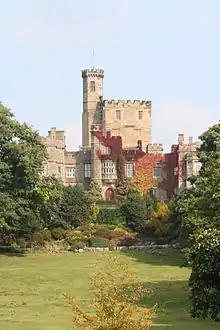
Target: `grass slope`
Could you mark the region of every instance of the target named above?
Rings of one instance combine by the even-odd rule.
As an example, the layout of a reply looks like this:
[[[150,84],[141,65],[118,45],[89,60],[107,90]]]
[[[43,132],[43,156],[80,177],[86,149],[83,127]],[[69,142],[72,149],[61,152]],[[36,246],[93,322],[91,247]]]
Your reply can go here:
[[[89,253],[75,254],[74,253],[59,255],[39,254],[27,255],[22,257],[10,256],[0,256],[0,330],[68,330],[73,329],[71,322],[71,310],[64,300],[63,293],[68,293],[73,295],[86,305],[87,300],[89,299],[88,282],[89,276],[93,273],[94,264],[106,262],[105,256],[98,253]],[[191,330],[210,330],[219,328],[219,324],[214,324],[210,322],[193,320],[188,316],[189,303],[187,293],[187,280],[190,272],[188,268],[179,268],[179,257],[175,252],[171,251],[164,256],[147,254],[143,252],[128,253],[121,253],[123,258],[129,261],[129,265],[137,270],[140,280],[146,282],[149,287],[153,289],[153,293],[145,299],[144,304],[149,305],[154,303],[158,303],[158,315],[155,317],[152,329]]]

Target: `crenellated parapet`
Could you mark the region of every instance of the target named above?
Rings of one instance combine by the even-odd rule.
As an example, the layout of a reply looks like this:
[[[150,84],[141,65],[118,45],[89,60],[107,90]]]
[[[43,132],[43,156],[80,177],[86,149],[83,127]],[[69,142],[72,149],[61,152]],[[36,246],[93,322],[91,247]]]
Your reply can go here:
[[[158,143],[154,143],[152,144],[148,144],[146,148],[146,153],[149,154],[158,154],[162,155],[163,153],[163,145]]]
[[[110,100],[103,100],[103,106],[106,107],[115,107],[115,106],[119,107],[123,106],[126,107],[132,106],[139,107],[150,108],[151,106],[151,101],[143,100],[117,100],[114,99]]]
[[[98,77],[103,78],[104,76],[104,71],[103,69],[93,68],[91,69],[85,69],[81,71],[82,75],[82,78],[87,78]]]

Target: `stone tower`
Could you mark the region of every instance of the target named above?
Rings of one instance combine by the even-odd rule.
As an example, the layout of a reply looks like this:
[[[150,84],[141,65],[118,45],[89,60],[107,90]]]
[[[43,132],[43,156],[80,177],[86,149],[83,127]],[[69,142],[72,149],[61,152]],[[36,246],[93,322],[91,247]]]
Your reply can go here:
[[[88,69],[82,70],[83,86],[83,103],[82,126],[82,147],[91,147],[91,135],[90,133],[92,125],[102,125],[102,111],[101,102],[103,95],[103,86],[104,70],[98,69],[92,68],[94,69]]]
[[[100,187],[102,187],[102,162],[99,156],[99,152],[101,151],[100,144],[100,142],[96,134],[99,130],[99,126],[92,125],[91,130],[91,165],[92,163],[91,170],[91,179],[95,181],[99,184]]]

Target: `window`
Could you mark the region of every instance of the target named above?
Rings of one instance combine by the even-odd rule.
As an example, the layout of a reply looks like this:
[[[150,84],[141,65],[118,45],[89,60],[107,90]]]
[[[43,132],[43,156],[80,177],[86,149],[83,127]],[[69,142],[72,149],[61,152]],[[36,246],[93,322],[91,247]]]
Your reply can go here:
[[[90,81],[90,92],[94,92],[95,90],[95,81]]]
[[[135,129],[134,132],[136,137],[140,137],[141,135],[141,130],[139,129]]]
[[[162,175],[162,164],[158,162],[157,162],[154,168],[154,179],[155,179],[159,181],[161,179]]]
[[[75,177],[75,168],[69,167],[67,168],[66,169],[66,177]]]
[[[138,111],[138,119],[141,120],[143,119],[143,111]]]
[[[133,163],[127,163],[125,166],[125,173],[126,177],[131,178],[133,177]]]
[[[84,164],[84,172],[85,178],[91,178],[91,163],[88,163]]]
[[[116,170],[115,163],[111,160],[106,160],[108,161],[103,161],[102,166],[102,175],[105,177],[112,178],[116,178]]]
[[[121,111],[120,110],[116,110],[116,120],[121,120]]]
[[[58,166],[58,173],[61,174],[61,168],[62,167]]]

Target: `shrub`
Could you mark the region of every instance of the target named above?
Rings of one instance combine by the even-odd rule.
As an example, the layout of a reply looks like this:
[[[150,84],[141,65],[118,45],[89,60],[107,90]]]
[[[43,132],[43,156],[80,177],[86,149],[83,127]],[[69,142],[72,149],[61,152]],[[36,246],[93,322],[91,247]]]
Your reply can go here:
[[[115,228],[111,233],[111,238],[115,239],[119,238],[123,238],[131,234],[126,230],[122,228]]]
[[[24,237],[20,237],[17,239],[17,243],[19,247],[23,249],[26,248],[27,244],[26,239]]]
[[[89,238],[87,242],[90,247],[109,247],[109,243],[110,244],[108,239],[99,237],[92,237],[90,238]]]
[[[117,245],[120,246],[131,246],[135,245],[139,243],[139,240],[134,236],[130,236],[132,235],[128,236],[127,236],[120,240]]]
[[[78,241],[76,240],[71,246],[70,250],[72,251],[80,249],[84,249],[85,247],[85,242],[83,241]]]
[[[14,242],[15,244],[15,236],[10,232],[6,231],[2,230],[4,231],[0,231],[0,245],[5,246],[11,246]]]
[[[34,233],[32,236],[31,240],[34,245],[40,246],[44,246],[46,242],[50,242],[52,239],[51,232],[48,230],[42,230],[42,231]]]
[[[10,253],[14,254],[18,253],[18,254],[23,252],[21,248],[15,245],[8,246],[4,246],[0,245],[0,253],[4,254],[5,253],[11,254]]]
[[[71,246],[77,242],[86,242],[86,238],[81,232],[75,231],[73,231],[69,233],[66,238],[65,241]]]
[[[149,228],[152,228],[153,231],[156,236],[164,236],[168,234],[170,230],[170,222],[169,224],[170,211],[167,205],[164,201],[160,201],[157,206],[157,210],[152,214],[152,218],[148,223]]]
[[[60,240],[64,239],[67,235],[67,230],[64,229],[60,227],[58,228],[53,228],[51,231],[51,235],[54,240]]]
[[[108,239],[108,240],[112,238],[111,236],[112,230],[109,229],[104,227],[99,227],[99,229],[98,227],[94,233],[94,236],[102,238]]]
[[[116,225],[120,224],[124,224],[125,222],[121,212],[120,209],[116,208],[115,209],[103,208],[104,209],[100,209],[99,213],[97,216],[97,223],[100,224]]]
[[[74,314],[73,321],[74,326],[85,329],[95,330],[99,329],[112,330],[118,329],[123,330],[149,330],[151,324],[150,319],[154,316],[155,306],[149,307],[139,307],[138,302],[145,298],[146,300],[146,295],[149,291],[144,285],[140,283],[132,271],[128,268],[127,264],[123,264],[119,258],[114,256],[108,256],[108,259],[104,269],[99,269],[91,278],[91,290],[93,294],[92,305],[96,314],[86,313],[77,304],[74,298],[69,299]]]
[[[97,227],[96,225],[92,224],[87,224],[83,226],[77,228],[85,237],[89,237],[92,236]]]

